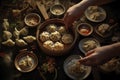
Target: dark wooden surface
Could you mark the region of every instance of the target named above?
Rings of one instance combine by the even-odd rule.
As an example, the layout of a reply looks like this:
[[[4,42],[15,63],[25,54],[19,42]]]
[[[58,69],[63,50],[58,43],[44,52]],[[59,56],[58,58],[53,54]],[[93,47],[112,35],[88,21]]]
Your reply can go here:
[[[35,42],[26,47],[22,48],[16,46],[11,48],[9,47],[4,46],[0,44],[0,55],[6,54],[10,56],[11,60],[12,61],[5,62],[6,57],[0,57],[0,80],[42,80],[42,79],[37,68],[31,72],[27,73],[24,73],[20,72],[15,68],[14,63],[15,56],[20,53],[19,52],[20,50],[25,49],[31,50],[37,55],[39,62],[38,66],[36,67],[40,67],[45,58],[48,57],[55,59],[56,65],[56,67],[58,71],[57,79],[55,80],[71,80],[65,73],[63,69],[63,64],[65,59],[69,56],[74,54],[78,54],[84,56],[84,54],[79,50],[78,45],[79,41],[86,37],[79,36],[73,49],[67,54],[62,56],[56,57],[52,57],[47,55],[39,49],[37,42]],[[114,72],[105,74],[106,73],[101,72],[98,68],[92,68],[92,72],[91,73],[85,80],[120,80],[119,74],[115,74]],[[116,10],[116,6],[117,8],[118,6],[112,3],[110,4],[109,4],[101,6],[102,7],[106,10],[108,15],[106,20],[104,22],[110,23],[109,22],[110,19],[112,19],[116,20],[114,21],[119,23],[120,16],[118,14],[119,10]],[[8,11],[12,9],[9,7],[4,6],[5,4],[3,3],[11,4],[10,1],[11,0],[6,0],[2,1],[2,0],[0,2],[0,24],[2,28],[2,26],[3,18],[5,18],[12,19]],[[108,38],[102,38],[99,36],[94,32],[91,36],[88,37],[93,37],[100,41],[101,45],[105,45],[113,43],[111,40],[111,39],[114,34]],[[30,30],[29,34],[36,36],[36,28],[32,29],[30,27],[29,32]],[[100,23],[95,23],[91,22],[86,19],[85,22],[87,22],[94,26],[98,25]],[[46,80],[53,80],[51,74],[50,76],[46,76]],[[2,41],[2,30],[4,29],[0,28],[0,37]],[[42,14],[36,10],[33,10],[33,12],[37,12],[40,16]],[[65,0],[68,1],[73,1],[74,3],[74,0]],[[75,0],[75,3],[79,2]],[[42,22],[44,22],[44,19],[42,19]],[[52,15],[51,18],[54,18]],[[68,6],[65,7],[68,8]],[[13,20],[9,21],[12,22],[12,21]],[[33,48],[33,49],[31,48],[32,46]],[[66,4],[65,2],[64,4]],[[1,54],[2,53],[4,54]]]

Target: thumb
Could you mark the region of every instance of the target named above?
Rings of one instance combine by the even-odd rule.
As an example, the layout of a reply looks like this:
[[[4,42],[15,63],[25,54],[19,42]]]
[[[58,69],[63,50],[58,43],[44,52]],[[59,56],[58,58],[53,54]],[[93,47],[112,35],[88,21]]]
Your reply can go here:
[[[88,59],[89,58],[85,57],[81,59],[80,58],[79,62],[84,65],[85,65],[88,60]]]
[[[94,60],[89,56],[87,56],[79,60],[80,63],[87,66],[94,66]]]
[[[88,56],[95,52],[95,49],[91,50],[86,53],[86,56]]]

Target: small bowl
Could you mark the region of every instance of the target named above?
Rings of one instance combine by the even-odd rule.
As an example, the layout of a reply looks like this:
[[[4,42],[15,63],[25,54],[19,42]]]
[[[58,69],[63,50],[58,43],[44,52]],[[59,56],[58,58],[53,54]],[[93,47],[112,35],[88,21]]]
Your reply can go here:
[[[30,13],[26,15],[24,19],[25,24],[30,27],[34,27],[38,25],[41,21],[41,16],[40,18],[39,14],[35,13]]]
[[[90,24],[86,23],[80,23],[82,24],[78,24],[77,27],[77,31],[80,35],[84,36],[88,36],[92,34],[93,30],[93,28]]]
[[[64,14],[65,12],[65,8],[62,4],[58,3],[60,4],[54,4],[54,5],[50,7],[50,12],[55,16],[60,16]]]
[[[80,51],[84,53],[85,54],[89,51],[95,48],[100,47],[100,44],[98,40],[94,38],[85,38],[81,40],[80,41],[78,46],[80,50]],[[85,46],[86,46],[86,47],[85,48]]]
[[[73,68],[75,68],[75,66],[78,61],[82,58],[80,55],[73,55],[69,56],[64,62],[64,65],[63,65],[65,73],[72,79],[75,80],[83,80],[88,77],[91,72],[91,67],[89,66],[85,66],[81,64],[79,66],[79,64],[77,65],[83,69],[84,66],[84,71],[81,71],[83,72],[79,74],[77,73],[78,71],[79,73],[78,68],[78,66],[76,70],[77,72],[76,72],[75,73],[75,69],[73,71]],[[80,70],[81,70],[81,69],[80,68]],[[73,66],[74,66],[74,67],[73,67]]]
[[[23,72],[30,72],[34,70],[37,66],[38,64],[38,58],[37,57],[34,53],[26,51],[24,52],[22,52],[17,55],[15,59],[15,66],[18,71]]]
[[[110,25],[106,23],[101,23],[103,24],[99,24],[95,27],[95,31],[100,37],[105,38],[107,38],[111,36],[112,36],[113,32],[111,31],[109,31],[109,29],[111,26]]]

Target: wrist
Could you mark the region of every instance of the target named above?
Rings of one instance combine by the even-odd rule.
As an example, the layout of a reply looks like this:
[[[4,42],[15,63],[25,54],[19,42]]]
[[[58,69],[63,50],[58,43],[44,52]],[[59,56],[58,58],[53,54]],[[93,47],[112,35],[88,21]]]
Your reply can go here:
[[[116,43],[115,43],[111,45],[111,49],[112,49],[114,57],[115,56],[119,56],[120,54],[120,42]]]

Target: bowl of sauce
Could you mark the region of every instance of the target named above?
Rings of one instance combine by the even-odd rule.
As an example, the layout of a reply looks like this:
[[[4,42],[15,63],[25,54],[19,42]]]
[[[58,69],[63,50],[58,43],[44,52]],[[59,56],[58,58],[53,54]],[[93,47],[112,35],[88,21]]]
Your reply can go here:
[[[77,25],[77,31],[80,35],[84,36],[88,36],[92,34],[93,30],[93,29],[92,25],[91,25],[87,23],[81,23]]]

